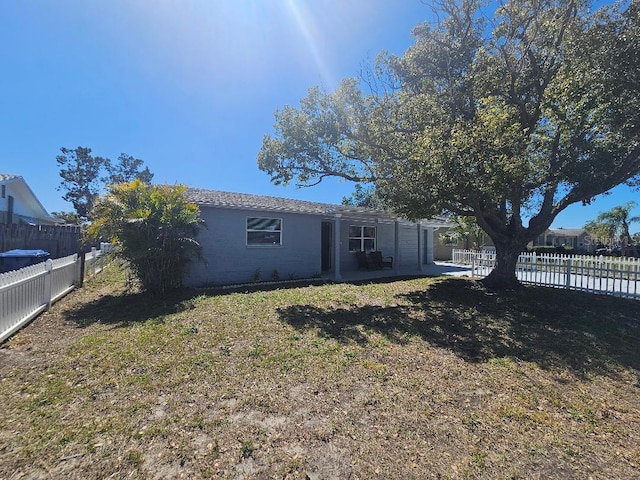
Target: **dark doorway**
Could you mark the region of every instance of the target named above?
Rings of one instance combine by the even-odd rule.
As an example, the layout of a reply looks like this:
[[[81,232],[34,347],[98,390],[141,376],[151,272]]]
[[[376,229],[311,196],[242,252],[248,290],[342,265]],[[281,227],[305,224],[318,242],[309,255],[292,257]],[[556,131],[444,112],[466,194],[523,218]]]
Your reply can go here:
[[[7,219],[7,224],[11,224],[13,223],[14,203],[14,197],[10,195],[8,197]]]
[[[321,265],[322,271],[327,271],[331,270],[332,266],[332,262],[333,240],[332,241],[333,233],[333,226],[332,222],[322,222],[321,255]]]

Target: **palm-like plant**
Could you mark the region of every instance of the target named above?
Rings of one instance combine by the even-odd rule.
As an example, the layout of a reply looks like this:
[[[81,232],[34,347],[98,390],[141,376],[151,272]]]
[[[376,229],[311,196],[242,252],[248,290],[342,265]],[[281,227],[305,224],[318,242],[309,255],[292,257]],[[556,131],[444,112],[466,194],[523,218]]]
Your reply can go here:
[[[200,246],[194,238],[201,223],[198,206],[189,202],[184,198],[185,186],[149,185],[139,180],[134,181],[110,185],[108,194],[98,200],[93,212],[93,223],[89,226],[88,234],[93,237],[105,237],[117,245],[117,253],[128,262],[135,275],[140,281],[142,288],[155,294],[163,294],[167,289],[180,287],[187,262],[194,255],[198,255]]]
[[[632,237],[629,231],[629,227],[631,223],[640,222],[640,216],[630,216],[631,211],[637,204],[633,201],[626,202],[626,204],[614,207],[610,210],[600,213],[595,220],[587,223],[584,227],[593,237],[603,237],[611,239],[617,238],[620,243],[622,251],[622,255],[627,255],[630,253],[637,257],[637,251],[635,246],[632,242]]]

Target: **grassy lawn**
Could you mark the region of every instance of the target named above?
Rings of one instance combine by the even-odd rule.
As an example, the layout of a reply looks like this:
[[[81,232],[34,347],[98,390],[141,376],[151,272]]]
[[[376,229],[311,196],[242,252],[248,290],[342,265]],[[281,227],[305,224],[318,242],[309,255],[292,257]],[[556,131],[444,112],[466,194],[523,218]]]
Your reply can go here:
[[[580,478],[640,478],[640,302],[551,289],[527,288],[502,298],[485,291],[469,280],[435,278],[364,284],[339,284],[247,292],[185,292],[159,300],[126,290],[122,274],[112,265],[80,290],[72,293],[0,348],[0,479],[39,478],[362,478]]]

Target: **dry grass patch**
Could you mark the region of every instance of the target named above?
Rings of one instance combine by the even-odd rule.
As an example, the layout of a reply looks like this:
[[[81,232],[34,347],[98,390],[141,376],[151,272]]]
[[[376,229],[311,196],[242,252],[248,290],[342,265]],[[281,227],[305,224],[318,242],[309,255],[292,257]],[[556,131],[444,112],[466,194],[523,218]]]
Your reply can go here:
[[[20,332],[0,349],[0,372],[4,414],[0,420],[0,478],[366,478],[631,478],[640,476],[640,303],[574,292],[529,287],[500,298],[463,279],[425,279],[361,285],[339,284],[231,294],[183,292],[160,301],[126,290],[118,270],[111,268]]]

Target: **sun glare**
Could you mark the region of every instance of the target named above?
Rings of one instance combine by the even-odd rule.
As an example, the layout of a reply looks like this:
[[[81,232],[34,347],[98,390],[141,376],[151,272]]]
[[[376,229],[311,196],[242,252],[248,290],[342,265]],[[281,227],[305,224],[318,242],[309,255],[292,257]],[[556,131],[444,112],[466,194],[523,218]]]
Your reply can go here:
[[[300,31],[305,41],[307,49],[308,49],[320,74],[323,83],[326,86],[332,85],[335,80],[331,74],[319,47],[319,37],[311,16],[303,10],[303,6],[298,5],[297,0],[283,0],[290,14],[293,18],[299,31]]]
[[[280,72],[286,75],[304,75],[332,89],[336,81],[330,67],[332,57],[328,49],[327,35],[333,34],[331,22],[333,17],[331,1],[322,12],[313,11],[314,5],[294,0],[235,0],[231,2],[206,2],[202,1],[178,3],[159,1],[151,9],[148,3],[134,2],[127,7],[128,14],[125,18],[129,28],[136,27],[140,43],[131,47],[142,63],[152,68],[169,68],[172,76],[179,76],[182,82],[252,82],[266,75],[271,76]]]

